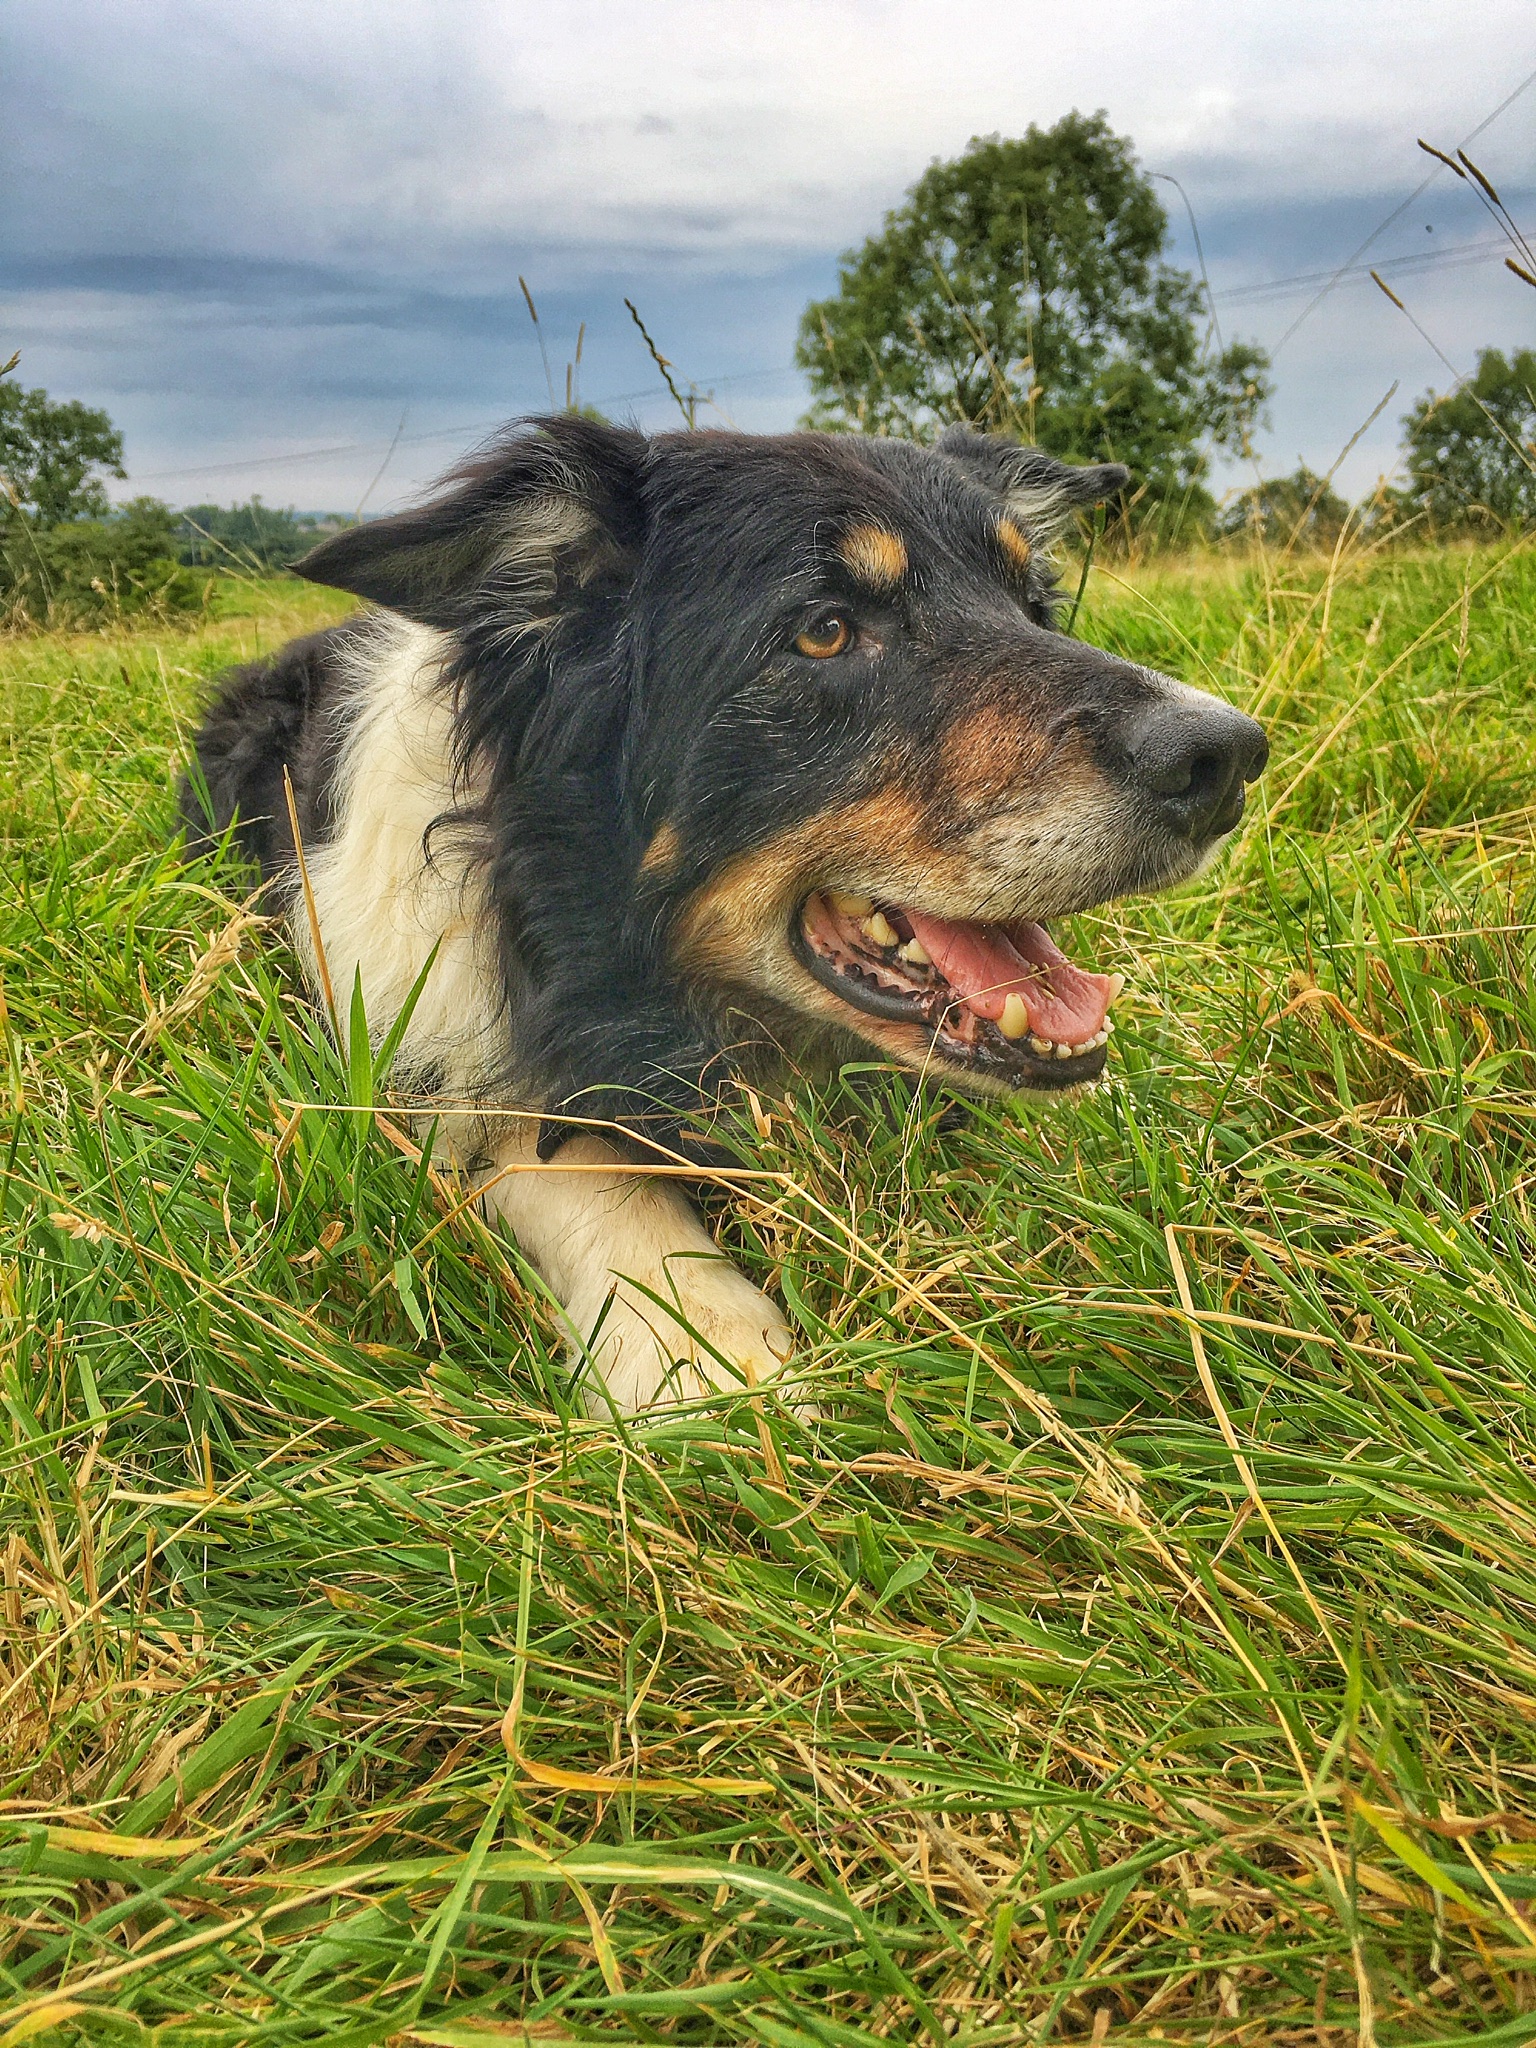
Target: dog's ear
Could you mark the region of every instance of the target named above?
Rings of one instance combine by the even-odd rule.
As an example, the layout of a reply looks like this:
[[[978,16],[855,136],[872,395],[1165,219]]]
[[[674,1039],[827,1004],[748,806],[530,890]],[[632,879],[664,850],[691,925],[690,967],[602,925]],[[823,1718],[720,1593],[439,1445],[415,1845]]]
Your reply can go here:
[[[567,414],[534,421],[502,437],[451,473],[438,494],[421,507],[346,529],[320,543],[293,566],[295,575],[349,592],[429,626],[452,629],[473,623],[522,629],[558,610],[562,591],[625,580],[637,561],[645,532],[640,483],[648,444],[643,434]]]
[[[1130,473],[1123,465],[1111,463],[1079,467],[1062,462],[1037,448],[1022,446],[999,436],[982,434],[960,424],[946,429],[936,445],[940,453],[960,463],[1004,498],[1009,511],[1033,532],[1048,540],[1062,529],[1075,511],[1103,502],[1124,488]]]

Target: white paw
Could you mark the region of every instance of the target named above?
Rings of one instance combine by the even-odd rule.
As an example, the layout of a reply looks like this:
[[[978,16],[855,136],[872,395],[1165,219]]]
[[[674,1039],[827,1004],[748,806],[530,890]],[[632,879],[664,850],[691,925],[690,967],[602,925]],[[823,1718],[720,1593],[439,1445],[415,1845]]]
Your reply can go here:
[[[772,1380],[783,1370],[794,1343],[782,1312],[724,1256],[674,1253],[660,1273],[643,1275],[645,1289],[622,1277],[608,1275],[609,1294],[571,1303],[566,1313],[582,1341],[578,1355],[590,1359],[584,1378],[584,1397],[590,1413],[605,1414],[610,1401],[620,1412],[633,1413],[655,1406],[695,1400],[716,1390],[739,1392]]]

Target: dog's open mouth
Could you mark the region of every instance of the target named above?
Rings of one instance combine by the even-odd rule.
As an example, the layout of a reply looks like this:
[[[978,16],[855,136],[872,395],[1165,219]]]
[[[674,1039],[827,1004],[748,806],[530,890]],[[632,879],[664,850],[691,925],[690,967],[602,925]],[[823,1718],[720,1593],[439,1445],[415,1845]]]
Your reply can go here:
[[[1083,971],[1055,946],[1042,924],[1024,921],[1000,924],[954,920],[828,889],[808,897],[795,917],[790,936],[796,952],[815,977],[856,1010],[922,1026],[940,1057],[1012,1088],[1060,1089],[1094,1078],[1104,1067],[1111,1025],[1107,1012],[1124,978]]]

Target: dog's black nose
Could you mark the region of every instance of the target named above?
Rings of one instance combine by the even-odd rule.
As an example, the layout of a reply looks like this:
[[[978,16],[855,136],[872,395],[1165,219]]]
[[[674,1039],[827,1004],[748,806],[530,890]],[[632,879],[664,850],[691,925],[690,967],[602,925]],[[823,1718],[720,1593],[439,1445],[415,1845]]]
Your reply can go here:
[[[1260,724],[1228,704],[1193,694],[1146,707],[1128,733],[1129,783],[1167,829],[1196,842],[1231,831],[1242,815],[1244,786],[1261,774],[1268,757],[1268,743]]]

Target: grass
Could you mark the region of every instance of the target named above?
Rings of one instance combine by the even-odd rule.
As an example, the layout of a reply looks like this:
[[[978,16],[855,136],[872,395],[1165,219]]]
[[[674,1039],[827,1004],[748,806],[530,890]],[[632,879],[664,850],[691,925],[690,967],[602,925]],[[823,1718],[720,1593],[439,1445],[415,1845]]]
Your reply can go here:
[[[985,1111],[957,1134],[880,1070],[743,1107],[743,1162],[773,1176],[707,1197],[736,1256],[783,1295],[825,1392],[821,1422],[732,1399],[627,1429],[574,1411],[548,1310],[517,1257],[424,1172],[365,1065],[343,1070],[230,872],[181,867],[165,843],[185,721],[217,666],[335,614],[335,600],[285,584],[237,597],[192,632],[10,641],[0,648],[3,1383],[0,2038],[345,2043],[1037,2041],[1514,2042],[1536,2037],[1536,807],[1536,553],[1513,549],[1095,571],[1081,627],[1090,637],[1224,690],[1270,722],[1275,764],[1225,867],[1196,893],[1083,919],[1078,950],[1129,974],[1109,1087],[1062,1108]]]

